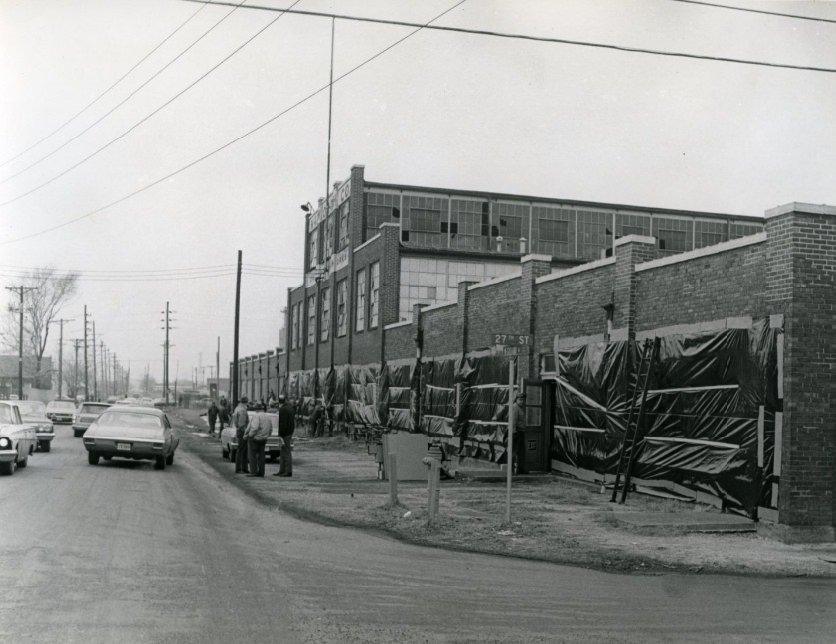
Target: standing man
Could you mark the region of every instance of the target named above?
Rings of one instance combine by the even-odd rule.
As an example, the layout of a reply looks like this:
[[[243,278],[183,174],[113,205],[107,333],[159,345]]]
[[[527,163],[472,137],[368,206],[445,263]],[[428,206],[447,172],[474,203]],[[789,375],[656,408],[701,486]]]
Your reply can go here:
[[[236,430],[236,434],[238,446],[236,452],[236,460],[235,473],[248,473],[248,446],[245,434],[249,421],[249,417],[247,409],[248,397],[242,396],[233,414],[232,423]]]
[[[249,451],[248,455],[250,468],[250,473],[246,475],[249,477],[265,477],[265,449],[267,440],[271,434],[272,430],[272,424],[270,419],[265,412],[256,412],[252,416],[244,435],[246,441],[249,447]]]
[[[292,406],[287,401],[285,395],[280,394],[278,399],[279,403],[278,420],[279,426],[279,435],[282,442],[280,454],[279,470],[273,476],[292,477],[292,437],[295,426],[295,412]]]
[[[526,416],[525,412],[526,400],[526,394],[522,392],[517,395],[513,408],[515,428],[513,439],[516,462],[516,474],[527,474],[525,460],[526,451],[525,448],[525,432]]]
[[[225,397],[222,396],[220,400],[219,412],[220,428],[221,432],[223,429],[225,424],[229,424],[229,410],[228,403]]]
[[[218,417],[219,410],[217,406],[213,400],[208,408],[207,415],[209,427],[209,436],[213,436],[215,432],[215,428]]]

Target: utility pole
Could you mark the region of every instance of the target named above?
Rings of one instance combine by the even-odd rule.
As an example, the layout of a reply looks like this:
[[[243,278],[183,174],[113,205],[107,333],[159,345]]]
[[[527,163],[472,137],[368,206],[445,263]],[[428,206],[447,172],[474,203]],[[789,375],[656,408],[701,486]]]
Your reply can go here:
[[[100,350],[101,370],[103,378],[103,388],[105,402],[107,400],[108,394],[107,362],[105,348],[103,342],[104,341],[100,341]]]
[[[219,382],[220,378],[219,376],[220,362],[219,358],[220,354],[220,335],[217,339],[216,364],[216,369],[215,371],[217,380],[216,381],[216,387],[215,400],[216,404],[219,400],[220,392],[220,387]]]
[[[164,356],[163,374],[164,384],[165,404],[169,405],[169,370],[170,346],[170,341],[169,337],[171,328],[172,328],[170,324],[171,320],[170,316],[171,312],[170,308],[170,304],[167,300],[165,312],[160,312],[165,314],[164,327],[162,327],[165,331]],[[176,386],[176,379],[175,381],[175,388]]]
[[[60,325],[59,348],[59,361],[58,384],[58,399],[62,400],[63,374],[63,326],[65,322],[73,321],[70,319],[62,319],[64,318],[58,320]]]
[[[95,320],[92,323],[93,357],[93,391],[94,389],[93,398],[94,401],[98,401],[97,380],[97,368],[96,347],[96,343]]]
[[[74,384],[74,391],[73,395],[74,399],[74,402],[77,401],[78,393],[78,353],[82,339],[73,339],[75,354],[74,365],[75,363]]]
[[[233,399],[232,404],[234,409],[237,405],[239,400],[239,389],[238,363],[239,357],[239,333],[240,301],[241,276],[242,266],[242,251],[238,250],[238,255],[237,274],[235,304],[234,330],[233,369],[233,377],[232,390]]]
[[[88,389],[89,385],[88,380],[88,344],[87,340],[88,322],[87,306],[84,304],[84,378],[84,383],[85,387],[84,398],[85,401],[89,400]]]
[[[33,287],[15,286],[17,287],[4,287],[10,291],[17,291],[19,294],[19,340],[18,373],[18,399],[23,401],[23,341],[24,319],[24,293],[33,290],[38,290]]]
[[[113,379],[114,395],[118,395],[118,383],[119,383],[117,375],[117,354],[113,353],[112,357],[113,359]]]

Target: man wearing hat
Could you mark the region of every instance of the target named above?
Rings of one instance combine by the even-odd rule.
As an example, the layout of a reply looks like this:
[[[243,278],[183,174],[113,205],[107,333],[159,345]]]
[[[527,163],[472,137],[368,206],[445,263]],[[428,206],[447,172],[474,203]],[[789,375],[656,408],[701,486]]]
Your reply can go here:
[[[242,396],[233,414],[232,423],[236,430],[237,443],[235,473],[248,473],[248,446],[245,434],[249,421],[249,416],[247,408],[248,399],[246,396]]]
[[[279,471],[273,474],[275,476],[288,477],[292,476],[292,437],[295,427],[295,411],[290,403],[287,402],[285,395],[281,394],[278,399],[279,403],[278,417],[279,429],[279,433],[282,443],[280,454]]]

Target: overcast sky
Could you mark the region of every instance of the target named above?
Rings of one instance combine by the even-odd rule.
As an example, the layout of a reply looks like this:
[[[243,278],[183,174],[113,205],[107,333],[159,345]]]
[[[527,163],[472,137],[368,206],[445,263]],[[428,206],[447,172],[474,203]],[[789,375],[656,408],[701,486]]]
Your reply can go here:
[[[43,265],[82,273],[79,296],[65,308],[65,338],[81,337],[85,303],[104,344],[138,377],[147,369],[159,379],[162,369],[162,313],[168,300],[173,311],[171,376],[191,377],[194,367],[212,365],[220,336],[222,375],[232,358],[236,251],[244,251],[240,349],[242,357],[277,346],[287,288],[302,283],[304,204],[325,194],[331,19],[171,0],[0,0],[0,282],[13,287],[20,273]],[[656,55],[568,44],[424,30],[384,52],[414,28],[336,20],[330,182],[346,179],[353,164],[363,164],[367,180],[760,216],[770,207],[794,201],[836,204],[836,4],[829,2],[751,2],[727,0],[728,5],[825,19],[816,21],[733,10],[671,0],[466,0],[389,1],[385,0],[300,0],[294,9],[424,23],[455,6],[433,24],[488,31],[832,70],[816,71]],[[289,8],[294,0],[253,0],[245,4]]]

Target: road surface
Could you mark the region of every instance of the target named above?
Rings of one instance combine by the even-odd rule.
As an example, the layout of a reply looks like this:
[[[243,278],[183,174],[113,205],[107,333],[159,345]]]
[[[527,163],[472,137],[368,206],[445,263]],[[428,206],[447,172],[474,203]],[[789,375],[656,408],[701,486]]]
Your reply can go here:
[[[58,426],[52,453],[31,456],[28,467],[0,480],[0,642],[71,644],[119,643],[370,642],[822,642],[836,639],[836,584],[831,580],[738,578],[714,576],[623,576],[549,564],[418,547],[354,530],[305,523],[260,505],[243,490],[222,480],[182,443],[172,466],[157,472],[150,462],[111,461],[90,467],[82,443],[68,426]],[[278,478],[257,483],[280,486]]]

